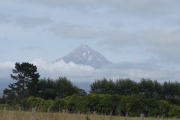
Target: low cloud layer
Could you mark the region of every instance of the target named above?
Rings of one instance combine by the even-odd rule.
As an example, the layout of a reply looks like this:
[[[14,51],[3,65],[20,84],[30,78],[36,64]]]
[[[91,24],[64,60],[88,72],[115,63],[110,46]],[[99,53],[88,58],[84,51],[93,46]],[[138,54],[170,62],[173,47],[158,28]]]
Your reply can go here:
[[[47,62],[41,59],[37,59],[35,60],[30,62],[37,66],[38,72],[41,76],[41,78],[50,78],[55,80],[59,78],[60,77],[64,77],[64,76],[71,80],[74,84],[84,89],[90,89],[89,85],[95,81],[96,79],[100,79],[104,78],[116,80],[120,78],[129,78],[136,81],[140,81],[141,78],[149,78],[153,80],[159,80],[160,83],[171,80],[172,81],[178,81],[180,76],[179,71],[172,71],[172,69],[168,68],[167,67],[149,63],[138,63],[124,62],[113,64],[109,66],[107,66],[101,69],[95,69],[89,66],[78,65],[71,62],[72,63],[66,63],[63,61],[52,63]],[[15,62],[5,62],[4,63],[0,63],[0,73],[1,71],[0,81],[1,85],[0,86],[0,90],[4,89],[6,87],[11,83],[14,82],[10,77],[10,74],[12,74],[12,69],[14,69]]]

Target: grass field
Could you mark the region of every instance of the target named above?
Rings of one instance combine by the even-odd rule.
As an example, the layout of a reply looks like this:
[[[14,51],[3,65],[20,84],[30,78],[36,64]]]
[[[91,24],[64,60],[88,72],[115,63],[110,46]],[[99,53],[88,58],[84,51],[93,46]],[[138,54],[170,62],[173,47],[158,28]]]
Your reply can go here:
[[[35,113],[28,111],[30,112],[18,111],[14,111],[6,110],[4,113],[4,110],[0,110],[0,120],[140,120],[140,118],[138,117],[132,117],[124,118],[126,117],[112,116],[100,115],[94,114],[96,115],[90,114],[78,114],[56,113],[51,113],[37,112],[33,112]],[[159,120],[180,120],[180,119],[166,118],[160,118]],[[158,120],[157,118],[144,118],[144,120]]]

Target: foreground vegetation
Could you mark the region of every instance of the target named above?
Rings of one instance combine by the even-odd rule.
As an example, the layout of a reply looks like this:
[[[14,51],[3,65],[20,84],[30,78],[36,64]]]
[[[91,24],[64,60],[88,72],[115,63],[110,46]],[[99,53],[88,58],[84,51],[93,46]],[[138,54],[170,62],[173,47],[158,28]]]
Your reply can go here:
[[[70,80],[65,77],[60,77],[56,80],[48,79],[44,78],[39,80],[40,75],[37,71],[37,67],[32,64],[26,63],[15,63],[15,69],[12,70],[13,74],[10,75],[12,79],[16,81],[15,83],[11,83],[4,91],[4,94],[2,98],[0,98],[0,104],[6,104],[13,108],[21,107],[22,109],[26,111],[34,107],[39,111],[45,112],[49,108],[52,112],[57,112],[61,109],[68,109],[70,113],[77,113],[78,110],[86,114],[95,112],[102,115],[104,114],[126,116],[137,117],[142,113],[149,117],[158,117],[156,116],[165,117],[172,117],[174,116],[180,118],[180,83],[176,82],[168,82],[160,83],[155,80],[147,79],[142,78],[140,82],[136,82],[130,79],[119,79],[115,81],[111,80],[112,79],[108,80],[105,78],[97,80],[91,84],[90,94],[86,94],[84,90],[77,87],[72,84]]]
[[[171,117],[175,116],[180,118],[180,106],[171,104],[167,101],[163,100],[158,100],[147,98],[149,99],[142,98],[142,97],[138,95],[126,96],[115,95],[103,94],[90,94],[83,96],[79,96],[81,95],[74,94],[74,95],[63,98],[58,98],[54,100],[45,100],[41,98],[33,97],[31,97],[27,99],[21,104],[22,108],[27,109],[25,110],[35,107],[41,111],[46,111],[49,107],[52,111],[56,112],[62,109],[68,109],[70,113],[77,113],[77,111],[79,111],[83,113],[92,113],[95,111],[99,114],[107,114],[125,116],[137,117],[142,113],[146,115],[144,116],[154,117],[158,116],[163,117]]]

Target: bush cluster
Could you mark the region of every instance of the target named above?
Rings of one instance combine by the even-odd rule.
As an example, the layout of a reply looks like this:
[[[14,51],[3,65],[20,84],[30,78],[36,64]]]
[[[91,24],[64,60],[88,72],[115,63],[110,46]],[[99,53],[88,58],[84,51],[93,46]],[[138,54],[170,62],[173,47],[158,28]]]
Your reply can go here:
[[[146,115],[144,116],[158,117],[156,116],[174,117],[172,116],[180,117],[180,106],[171,104],[171,103],[165,100],[157,100],[153,98],[145,98],[139,95],[135,94],[131,95],[131,96],[103,94],[90,94],[83,96],[77,95],[79,94],[73,94],[75,95],[68,96],[64,98],[58,98],[54,100],[45,100],[41,98],[35,97],[30,97],[23,102],[22,107],[26,109],[30,109],[34,107],[38,110],[43,111],[47,111],[48,107],[51,111],[56,112],[64,110],[62,109],[67,110],[71,113],[77,113],[78,111],[82,113],[92,113],[95,111],[99,114],[103,114],[110,115],[108,114],[116,115],[127,116],[125,115],[132,116],[138,116],[142,113]]]

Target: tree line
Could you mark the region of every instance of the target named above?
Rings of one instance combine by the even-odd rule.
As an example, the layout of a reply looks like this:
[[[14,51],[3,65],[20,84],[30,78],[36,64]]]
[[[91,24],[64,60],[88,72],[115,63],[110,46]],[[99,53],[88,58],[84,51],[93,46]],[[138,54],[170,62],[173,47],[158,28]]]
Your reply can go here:
[[[96,80],[91,84],[91,88],[90,93],[101,94],[115,94],[129,96],[136,94],[140,95],[145,98],[153,98],[159,100],[164,99],[162,100],[166,100],[174,104],[180,105],[180,83],[176,81],[177,82],[165,81],[164,83],[160,83],[156,80],[154,80],[154,81],[148,78],[148,79],[143,78],[138,82],[132,80],[128,78],[129,79],[119,79],[114,82],[113,80],[107,80],[106,78],[102,78],[104,79]]]
[[[83,90],[72,84],[72,82],[65,77],[60,77],[55,80],[47,78],[40,79],[40,76],[35,65],[26,62],[24,63],[15,63],[15,69],[12,69],[13,74],[10,74],[10,77],[16,82],[9,84],[8,88],[4,89],[2,98],[0,98],[0,104],[5,103],[11,105],[11,106],[19,104],[24,108],[27,109],[31,107],[38,107],[43,109],[43,106],[48,107],[55,111],[62,109],[67,109],[72,112],[79,110],[83,112],[89,112],[96,111],[102,114],[108,113],[111,114],[128,115],[135,116],[139,116],[140,113],[143,113],[148,116],[154,116],[159,115],[164,116],[170,116],[175,115],[179,118],[178,113],[180,116],[180,83],[167,81],[163,83],[160,83],[156,80],[147,79],[143,78],[139,82],[129,79],[118,79],[114,82],[112,79],[108,80],[106,78],[95,80],[90,86],[90,94],[88,94]]]

